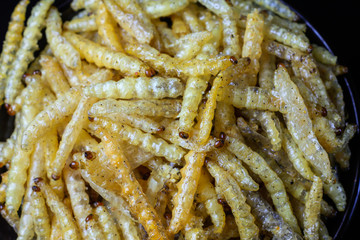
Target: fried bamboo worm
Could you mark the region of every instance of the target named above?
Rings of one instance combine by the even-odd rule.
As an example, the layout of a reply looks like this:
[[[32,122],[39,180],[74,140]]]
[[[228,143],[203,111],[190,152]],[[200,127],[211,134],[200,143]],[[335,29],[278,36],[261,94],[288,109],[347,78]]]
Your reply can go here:
[[[42,214],[45,218],[39,218],[39,221],[45,220],[46,223],[46,213],[40,213],[41,209],[39,212],[35,213],[36,209],[34,209],[33,196],[34,193],[32,188],[33,184],[33,179],[38,178],[45,178],[45,143],[44,139],[40,139],[40,141],[36,143],[36,146],[34,151],[31,155],[29,171],[27,178],[26,189],[22,205],[21,218],[20,217],[18,236],[19,239],[28,239],[33,237],[35,233],[35,228],[39,227],[38,230],[40,230],[41,226],[34,222],[33,214]],[[37,196],[39,205],[42,198],[44,196]]]
[[[121,52],[118,52],[110,49],[85,38],[80,35],[70,32],[64,32],[64,37],[79,51],[81,58],[85,58],[89,63],[95,63],[99,67],[104,67],[112,69],[119,70],[123,74],[130,76],[146,76],[151,77],[156,73],[144,63],[136,58],[129,56]]]
[[[86,15],[81,17],[72,19],[72,20],[64,22],[63,26],[64,30],[66,30],[80,33],[81,32],[90,32],[98,30],[98,26],[96,22],[96,16],[94,15],[89,15],[91,16]]]
[[[174,98],[183,95],[184,87],[182,83],[179,79],[175,78],[165,78],[156,76],[151,78],[145,77],[141,77],[135,78],[127,77],[122,79],[118,81],[109,81],[102,83],[91,85],[85,88],[84,91],[86,95],[99,98],[129,99],[153,99]]]
[[[25,150],[30,150],[34,144],[35,140],[44,135],[50,126],[59,124],[61,121],[74,112],[81,97],[80,92],[76,89],[70,89],[69,91],[58,99],[48,106],[36,116],[23,133],[21,147]]]
[[[115,1],[113,0],[104,0],[104,3],[107,9],[112,15],[118,24],[126,31],[137,40],[142,43],[150,43],[154,36],[155,32],[155,28],[147,17],[146,15],[137,3],[137,2],[120,1],[120,0]]]
[[[149,117],[144,116],[137,114],[129,114],[115,113],[113,114],[108,114],[106,118],[107,118],[115,122],[119,122],[130,126],[134,128],[138,128],[144,132],[151,133],[156,134],[154,133],[159,133],[165,130],[165,127],[159,122]]]
[[[120,234],[117,229],[115,221],[110,213],[106,208],[106,207],[101,204],[97,204],[94,212],[97,216],[98,222],[101,227],[102,231],[104,232],[105,238],[107,240],[120,240]]]
[[[209,156],[213,158],[217,163],[220,166],[235,178],[240,187],[245,190],[256,191],[260,188],[257,182],[252,179],[247,170],[241,163],[239,159],[238,159],[230,152],[226,150],[218,150],[216,149],[215,151],[209,154]]]
[[[273,210],[270,204],[261,196],[259,192],[245,191],[247,198],[247,203],[252,207],[252,211],[257,219],[261,222],[262,228],[272,233],[275,239],[289,239],[298,240],[302,239],[300,235],[293,230],[278,214],[277,212]]]
[[[2,50],[0,57],[0,105],[2,105],[5,92],[6,83],[6,79],[11,66],[15,58],[17,50],[20,44],[22,38],[22,34],[24,27],[26,9],[30,1],[28,0],[21,0],[16,6],[12,14],[5,37],[5,39],[3,43]]]
[[[299,16],[294,12],[286,5],[280,1],[278,0],[273,1],[267,0],[254,0],[255,3],[265,8],[270,10],[275,13],[284,18],[293,21],[297,21],[299,18]]]
[[[105,119],[95,118],[93,122],[88,126],[92,129],[97,126],[101,126],[110,130],[120,139],[130,142],[130,144],[134,145],[139,146],[157,156],[161,157],[165,157],[168,161],[176,163],[181,163],[182,158],[186,152],[181,148],[173,144],[168,143],[162,139],[154,136],[148,133],[144,133],[140,130],[136,129],[124,124],[119,124]]]
[[[173,234],[175,234],[181,230],[183,225],[189,215],[200,176],[201,168],[203,164],[205,159],[206,153],[201,153],[193,151],[189,151],[184,157],[185,161],[185,166],[181,169],[182,177],[177,186],[179,190],[173,200],[174,206],[172,213],[172,218],[169,227],[169,231]]]
[[[72,209],[73,209],[75,218],[79,227],[82,238],[91,239],[98,239],[103,237],[103,233],[100,227],[95,219],[91,219],[87,221],[88,216],[92,215],[93,210],[90,205],[89,195],[86,192],[86,188],[84,180],[82,180],[79,170],[74,167],[77,165],[71,165],[71,161],[67,161],[70,166],[66,166],[64,170],[64,178],[68,192],[70,197]],[[73,166],[73,169],[70,167]]]
[[[17,215],[17,211],[21,204],[22,198],[25,192],[25,184],[27,177],[27,171],[30,165],[30,157],[37,140],[32,141],[33,147],[31,150],[26,150],[21,147],[21,143],[23,139],[23,133],[28,126],[33,120],[37,114],[41,111],[44,105],[44,101],[49,98],[42,95],[47,91],[38,91],[42,86],[36,82],[35,80],[33,84],[29,83],[26,89],[22,92],[23,96],[28,96],[22,107],[21,111],[21,115],[20,124],[21,128],[17,137],[16,144],[14,150],[14,154],[11,160],[11,167],[9,171],[9,183],[6,192],[6,200],[7,208],[10,214]],[[38,98],[42,99],[40,102]]]
[[[254,11],[247,15],[246,29],[244,35],[244,41],[242,51],[242,57],[249,57],[251,60],[250,68],[249,71],[253,74],[257,74],[260,68],[260,64],[259,60],[262,53],[262,49],[261,44],[263,40],[264,36],[264,22],[263,17],[258,10],[254,10]]]
[[[313,182],[305,204],[304,215],[304,235],[305,239],[318,239],[319,237],[318,233],[319,231],[319,223],[321,203],[323,190],[322,191],[323,185],[321,180],[319,177],[315,176],[313,180]]]
[[[46,15],[51,5],[53,4],[54,0],[43,0],[38,2],[34,8],[32,9],[30,17],[27,21],[27,25],[23,33],[23,37],[21,40],[19,48],[16,53],[16,56],[8,75],[5,92],[5,102],[11,105],[14,104],[15,99],[23,87],[21,80],[22,75],[24,74],[29,64],[34,58],[34,52],[39,48],[38,41],[42,36],[41,30],[45,27],[45,21]]]
[[[189,2],[188,0],[180,0],[175,2],[171,2],[163,0],[156,2],[154,2],[150,0],[143,0],[145,1],[140,1],[140,5],[149,16],[149,17],[154,19],[159,17],[168,16],[181,10],[188,6]]]
[[[234,87],[230,87],[220,95],[218,100],[221,101],[232,104],[235,108],[242,108],[260,110],[276,111],[285,112],[287,111],[284,101],[278,97],[274,96],[270,91],[257,87],[248,87],[242,88]]]
[[[40,64],[42,68],[42,71],[46,80],[50,86],[51,90],[56,94],[57,98],[58,98],[63,94],[67,92],[70,88],[70,87],[58,61],[53,57],[45,55],[42,55],[40,59]]]
[[[97,29],[99,34],[107,46],[116,51],[120,51],[123,52],[123,49],[120,41],[120,37],[117,33],[116,35],[116,30],[117,26],[115,21],[111,15],[107,10],[104,4],[100,3],[98,8],[96,12],[96,24],[98,29]]]
[[[270,194],[276,209],[279,213],[284,219],[295,231],[300,232],[296,219],[292,212],[291,206],[286,192],[284,184],[274,171],[270,167],[262,157],[257,153],[253,151],[247,146],[243,143],[236,139],[230,138],[232,137],[227,137],[228,145],[227,149],[232,152],[250,168],[254,173],[258,174],[261,179],[264,183],[266,188]]]
[[[331,182],[332,177],[330,162],[327,153],[318,141],[312,129],[312,123],[309,116],[308,110],[295,84],[291,80],[284,66],[280,65],[275,73],[275,87],[281,99],[287,103],[287,112],[284,116],[288,130],[308,161],[313,166],[320,171],[324,182]],[[297,126],[303,126],[300,130]],[[284,91],[285,88],[289,91]]]
[[[215,189],[211,182],[210,175],[205,168],[202,168],[200,177],[196,193],[196,200],[204,203],[207,213],[209,214],[214,225],[214,230],[213,228],[214,233],[221,233],[225,227],[225,223],[226,218],[224,210],[222,206],[218,201]]]
[[[48,41],[50,48],[52,52],[56,58],[61,60],[65,65],[71,68],[79,68],[81,64],[80,54],[76,50],[62,35],[62,22],[60,14],[56,8],[50,8],[48,16],[46,20],[46,37]]]
[[[37,191],[37,188],[33,188],[32,197],[32,209],[31,214],[34,220],[34,230],[38,239],[49,239],[50,237],[51,231],[50,222],[50,218],[44,197],[42,193]]]
[[[242,192],[241,189],[237,183],[234,178],[227,174],[225,170],[221,169],[215,162],[211,161],[207,161],[206,164],[207,168],[212,176],[215,178],[216,186],[220,188],[225,197],[225,198],[231,209],[235,218],[236,223],[238,227],[239,232],[242,239],[254,239],[258,238],[259,230],[255,223],[255,219],[251,212],[251,208],[246,202],[246,198]]]
[[[213,124],[212,122],[215,114],[215,110],[216,106],[218,92],[222,90],[220,89],[225,86],[227,84],[228,80],[229,79],[224,78],[222,74],[220,73],[214,80],[209,95],[208,99],[207,99],[203,114],[203,118],[201,120],[199,128],[199,133],[197,137],[197,140],[199,144],[200,145],[204,144],[207,139],[208,141]]]
[[[235,63],[233,56],[213,56],[209,58],[205,59],[198,59],[196,58],[184,61],[179,61],[166,54],[160,52],[154,48],[146,44],[142,44],[134,42],[127,42],[124,46],[124,50],[129,54],[137,57],[147,63],[152,67],[159,72],[164,73],[169,76],[183,78],[187,76],[201,76],[210,74],[215,75],[219,73],[219,71],[226,69]],[[241,58],[237,60],[238,64],[247,66],[249,63],[249,58]]]
[[[224,55],[233,55],[236,57],[240,57],[241,53],[241,47],[239,33],[238,29],[236,25],[236,16],[233,9],[225,1],[221,0],[214,1],[204,0],[200,0],[199,2],[211,11],[221,18],[221,22],[223,26],[223,31],[222,33],[223,37],[222,42],[223,40],[224,51],[223,49]],[[243,55],[247,58],[248,56]]]
[[[50,209],[58,219],[61,219],[60,224],[62,231],[64,235],[64,238],[73,240],[82,238],[80,236],[80,234],[78,228],[74,219],[71,211],[58,197],[48,184],[43,181],[39,181],[38,180],[37,185],[40,189],[39,189],[44,195],[46,199],[46,202]]]
[[[133,172],[131,171],[126,158],[118,147],[115,143],[113,137],[108,133],[100,128],[101,129],[96,130],[105,146],[105,153],[109,159],[108,168],[113,169],[117,182],[121,185],[120,191],[123,196],[127,201],[129,205],[130,210],[137,216],[139,221],[144,227],[150,239],[167,239],[166,235],[165,230],[161,224],[160,220],[152,206],[148,203],[139,183],[134,180]]]
[[[92,104],[97,99],[86,97],[82,97],[79,103],[74,112],[70,121],[66,126],[62,135],[61,140],[59,144],[59,148],[56,153],[56,156],[50,167],[49,171],[53,179],[56,179],[61,176],[62,171],[69,156],[81,131],[85,124],[88,120],[88,116],[87,113]]]

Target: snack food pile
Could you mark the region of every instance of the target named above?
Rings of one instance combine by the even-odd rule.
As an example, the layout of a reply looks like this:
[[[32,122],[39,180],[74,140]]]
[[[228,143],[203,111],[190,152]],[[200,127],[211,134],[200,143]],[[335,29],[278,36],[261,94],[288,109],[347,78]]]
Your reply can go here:
[[[1,143],[0,165],[3,169],[0,187],[0,211],[2,216],[14,229],[20,239],[173,239],[330,239],[325,220],[346,209],[346,193],[336,173],[349,168],[351,152],[348,144],[358,127],[347,122],[343,93],[337,78],[348,70],[337,63],[337,57],[321,46],[311,44],[306,34],[306,26],[288,6],[278,0],[181,0],[177,1],[163,0],[73,0],[66,15],[55,7],[54,0],[39,0],[29,9],[29,0],[20,0],[12,14],[0,57],[0,104],[5,106],[9,115],[15,116],[15,129],[6,142]]]

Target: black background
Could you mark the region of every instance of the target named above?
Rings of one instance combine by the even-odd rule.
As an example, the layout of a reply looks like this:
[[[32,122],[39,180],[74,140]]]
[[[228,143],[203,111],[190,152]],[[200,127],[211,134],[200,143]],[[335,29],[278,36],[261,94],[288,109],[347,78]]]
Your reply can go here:
[[[353,84],[353,91],[358,92],[360,89],[360,76],[359,72],[360,68],[359,54],[360,42],[358,35],[360,22],[359,17],[359,8],[354,4],[358,1],[341,0],[343,1],[326,0],[286,0],[292,6],[303,16],[307,19],[326,41],[334,53],[334,54],[338,56],[339,63],[348,67],[349,69],[348,78]],[[4,35],[6,30],[10,15],[17,1],[15,0],[2,0],[0,8],[0,43],[4,39]],[[358,236],[358,231],[357,226],[359,226],[360,220],[360,212],[358,207],[357,209],[346,234],[342,239],[352,239],[356,236]],[[5,229],[4,222],[0,218],[0,229]],[[8,239],[1,233],[3,231],[1,230],[0,231],[0,240]]]

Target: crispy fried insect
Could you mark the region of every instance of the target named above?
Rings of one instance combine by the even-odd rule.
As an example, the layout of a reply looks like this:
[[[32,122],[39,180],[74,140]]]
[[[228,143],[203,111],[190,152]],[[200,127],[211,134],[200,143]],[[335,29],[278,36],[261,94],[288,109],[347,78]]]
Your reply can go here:
[[[255,216],[261,223],[263,228],[269,231],[273,234],[275,238],[284,239],[289,239],[298,240],[302,239],[300,235],[293,230],[278,214],[278,213],[274,211],[269,203],[263,198],[259,192],[247,191],[246,192],[247,201],[252,208],[252,211]]]
[[[318,141],[312,129],[312,123],[309,117],[308,109],[305,105],[304,101],[300,94],[298,89],[291,79],[284,66],[280,65],[275,72],[274,83],[279,96],[287,105],[287,113],[284,114],[286,125],[292,137],[299,147],[304,155],[304,156],[310,163],[314,167],[323,175],[321,177],[324,182],[331,182],[332,176],[330,162],[327,153]],[[300,128],[297,126],[303,126]]]
[[[280,135],[280,130],[277,128],[280,128],[280,122],[275,113],[267,111],[249,110],[243,110],[241,114],[245,116],[248,118],[257,122],[265,133],[266,136],[269,140],[271,144],[274,151],[279,151],[281,148],[281,143],[282,141]]]
[[[174,98],[183,95],[184,87],[182,83],[179,79],[175,78],[167,78],[155,76],[151,78],[147,77],[139,77],[135,78],[129,77],[124,78],[118,81],[109,81],[102,83],[91,85],[85,88],[84,91],[86,95],[99,98],[129,99],[151,99]]]
[[[148,197],[150,204],[155,208],[157,205],[159,200],[161,201],[159,194],[161,195],[161,191],[166,191],[169,184],[173,184],[179,180],[181,175],[179,169],[173,167],[167,162],[160,158],[153,158],[143,165],[151,171],[150,175],[147,181],[147,185],[146,194]]]
[[[216,185],[221,191],[224,195],[226,200],[230,207],[235,219],[238,230],[242,239],[254,239],[258,238],[259,230],[255,223],[255,219],[251,212],[251,208],[246,202],[246,198],[242,192],[241,189],[233,177],[226,173],[226,171],[220,168],[215,162],[211,161],[207,161],[206,166],[210,173],[215,179]]]
[[[174,57],[178,59],[185,60],[189,60],[193,58],[200,52],[204,45],[208,43],[211,40],[212,36],[211,32],[207,31],[203,31],[199,32],[191,33],[185,35],[178,39],[176,39],[175,46],[173,47],[175,51]]]
[[[113,17],[120,26],[132,36],[140,42],[143,43],[149,43],[153,38],[155,33],[155,29],[150,21],[136,2],[125,1],[117,0],[118,1],[110,0],[104,0],[104,3],[107,9],[112,15]]]
[[[211,11],[221,18],[221,22],[223,26],[223,37],[222,42],[223,40],[224,51],[223,51],[225,55],[233,55],[240,58],[241,52],[241,47],[239,33],[236,22],[236,15],[233,8],[229,6],[224,0],[216,1],[200,0],[199,2]],[[243,57],[248,57],[244,55]]]
[[[99,67],[104,67],[119,70],[123,74],[130,76],[146,76],[146,71],[150,68],[145,64],[137,59],[127,55],[121,52],[117,52],[94,42],[85,38],[80,35],[70,32],[64,32],[64,37],[79,51],[81,58],[85,58],[89,63],[95,63]]]
[[[60,14],[56,8],[50,8],[48,16],[46,20],[46,37],[48,41],[50,48],[52,52],[56,58],[61,60],[65,65],[71,68],[79,68],[81,64],[80,54],[76,50],[62,35],[62,22]]]
[[[189,4],[189,0],[169,1],[163,0],[155,2],[154,2],[150,0],[143,0],[145,1],[140,1],[140,5],[149,16],[154,19],[157,18],[161,17],[168,16],[183,9]]]
[[[199,180],[202,166],[205,159],[206,153],[201,153],[193,151],[189,151],[184,157],[185,161],[185,165],[181,170],[182,177],[178,184],[177,182],[178,192],[173,199],[174,207],[172,213],[172,218],[169,226],[169,230],[172,234],[176,234],[181,230],[189,215],[192,204],[194,200],[194,197]]]
[[[97,9],[99,2],[98,0],[86,0],[88,1],[82,0],[75,0],[71,2],[71,8],[75,10],[75,11],[80,10],[84,8],[85,8],[87,12],[91,12],[96,9]]]
[[[69,21],[65,21],[63,25],[64,30],[66,30],[76,32],[90,32],[98,30],[98,26],[96,22],[96,16],[92,14],[91,16],[87,15],[77,18],[75,18]]]
[[[27,171],[30,165],[30,157],[33,151],[28,151],[22,148],[21,145],[22,140],[24,139],[23,134],[26,130],[25,130],[30,124],[38,113],[41,111],[44,106],[44,100],[47,99],[43,94],[47,91],[37,91],[42,88],[42,85],[35,81],[33,83],[29,83],[28,87],[23,91],[21,96],[26,96],[24,103],[21,109],[21,114],[19,119],[21,128],[18,133],[14,150],[14,154],[11,160],[11,167],[9,171],[9,181],[8,186],[6,192],[6,199],[7,209],[10,214],[16,214],[21,204],[22,198],[25,193],[25,184],[27,177]],[[37,141],[33,140],[32,145],[33,149]],[[39,101],[38,97],[42,98],[43,97],[42,101]],[[31,80],[36,80],[36,78]]]
[[[102,231],[103,230],[105,237],[106,240],[119,240],[120,238],[120,234],[117,229],[116,224],[112,216],[105,206],[101,205],[97,205],[94,211],[97,217],[98,222],[101,227]]]
[[[270,90],[273,89],[274,85],[273,81],[274,77],[273,77],[276,67],[275,60],[276,60],[274,55],[269,54],[268,52],[263,50],[259,62],[260,60],[260,66],[258,80],[259,87]]]
[[[241,164],[240,160],[235,157],[236,156],[227,150],[225,149],[223,150],[216,150],[208,155],[211,156],[216,161],[218,165],[228,172],[228,173],[232,175],[237,182],[241,188],[245,190],[256,191],[259,189],[259,185],[252,178],[249,174],[246,168]]]
[[[87,195],[86,190],[85,182],[81,179],[80,171],[76,170],[69,169],[68,167],[65,167],[64,172],[64,178],[68,192],[70,197],[71,203],[75,218],[79,227],[82,238],[91,239],[98,239],[103,237],[103,235],[99,225],[96,220],[90,221],[86,221],[87,217],[92,214],[92,209],[90,205],[88,193]]]
[[[50,86],[51,90],[55,93],[58,98],[63,94],[67,92],[70,88],[70,87],[64,74],[57,60],[53,57],[45,55],[42,55],[40,59],[40,64],[42,68],[42,71],[46,80]]]
[[[104,119],[96,118],[93,123],[88,126],[94,130],[97,126],[101,126],[108,129],[116,134],[116,136],[123,140],[128,142],[133,145],[140,146],[145,150],[150,152],[156,156],[165,157],[168,161],[173,162],[181,163],[181,158],[185,155],[185,151],[181,148],[173,144],[168,143],[162,139],[147,133],[144,133],[138,129],[136,129],[124,124],[120,124]]]
[[[96,22],[98,33],[105,43],[105,45],[111,48],[112,50],[124,52],[120,41],[120,37],[117,33],[116,34],[117,26],[115,21],[111,15],[107,10],[104,4],[101,2],[99,5],[99,7],[96,12]]]
[[[266,27],[265,33],[269,39],[273,39],[284,44],[299,50],[303,52],[311,52],[312,49],[310,45],[309,40],[305,35],[304,33],[295,33],[292,31],[288,29],[279,26],[275,24],[271,24],[271,25]]]
[[[13,132],[3,145],[3,147],[0,153],[0,166],[5,166],[11,159],[14,153],[14,151],[17,139],[17,136],[21,135],[22,128],[20,126],[21,117],[21,113],[17,113],[19,114],[16,114],[14,122],[15,126]]]
[[[302,153],[293,139],[289,132],[286,128],[282,128],[282,144],[283,148],[287,154],[288,158],[292,162],[294,167],[305,179],[312,180],[314,176],[314,174],[311,169],[309,165],[309,162],[304,158]]]
[[[225,222],[226,218],[224,210],[222,206],[218,201],[215,189],[211,182],[211,178],[210,175],[205,168],[202,168],[200,177],[195,197],[196,200],[204,203],[207,213],[209,214],[214,225],[214,233],[221,233],[225,226]]]
[[[29,64],[34,58],[34,53],[39,47],[37,42],[42,36],[41,30],[45,27],[45,21],[46,15],[50,7],[54,0],[42,0],[37,3],[32,10],[29,18],[27,21],[27,25],[23,33],[23,37],[21,40],[19,48],[16,53],[16,56],[9,71],[7,80],[6,84],[5,95],[5,102],[9,104],[13,104],[15,99],[23,87],[21,80],[22,75],[24,74]]]
[[[37,185],[39,186],[46,199],[46,202],[48,206],[55,216],[60,220],[59,223],[61,227],[64,238],[71,239],[81,239],[80,235],[79,230],[73,217],[72,214],[71,210],[60,200],[56,194],[46,182],[42,181],[40,181]]]
[[[284,101],[278,97],[273,95],[270,91],[257,87],[248,87],[242,88],[234,87],[230,87],[220,95],[218,100],[231,104],[237,108],[242,108],[260,110],[276,111],[285,112],[287,111]]]
[[[115,220],[117,224],[117,225],[123,234],[127,234],[126,235],[129,239],[140,240],[140,231],[142,231],[138,228],[137,221],[130,216],[127,215],[122,212],[118,205],[109,204],[109,205],[105,207],[109,210],[112,216]]]
[[[139,114],[130,114],[117,113],[113,114],[108,114],[106,117],[110,119],[115,122],[119,122],[130,126],[134,128],[137,128],[143,131],[143,132],[152,133],[154,134],[164,132],[165,128],[161,123],[149,117],[143,116]]]
[[[5,37],[5,39],[3,43],[2,50],[0,57],[0,105],[2,105],[3,101],[6,84],[6,78],[10,69],[11,65],[15,58],[16,52],[20,44],[22,37],[22,33],[24,28],[25,16],[27,7],[30,1],[28,0],[21,0],[16,6],[11,15],[11,17]]]
[[[204,109],[203,112],[202,117],[199,128],[199,133],[197,137],[197,140],[199,144],[200,145],[204,144],[209,137],[213,124],[212,122],[214,117],[217,99],[217,97],[222,88],[228,83],[228,79],[224,78],[222,74],[220,73],[214,80]]]
[[[249,167],[252,171],[258,175],[264,183],[266,188],[270,194],[276,209],[278,212],[284,219],[295,231],[300,232],[295,216],[293,214],[291,207],[285,188],[284,184],[279,177],[270,167],[266,162],[258,153],[253,151],[248,146],[236,139],[228,137],[228,149],[233,153]]]
[[[70,89],[67,93],[63,95],[58,99],[48,106],[35,117],[33,121],[29,125],[24,132],[22,137],[21,148],[27,151],[31,150],[34,143],[37,139],[45,134],[47,130],[50,126],[58,124],[69,115],[70,115],[74,112],[81,97],[79,89]]]
[[[242,57],[249,57],[251,60],[251,66],[249,71],[254,74],[258,73],[260,68],[260,64],[259,60],[261,56],[262,52],[261,46],[264,36],[264,21],[262,16],[258,10],[254,10],[254,11],[247,15],[246,29],[244,35],[244,41],[242,51]]]
[[[49,239],[50,237],[51,231],[50,218],[47,209],[45,200],[43,195],[41,192],[40,188],[34,185],[33,187],[37,187],[39,191],[34,191],[33,189],[31,203],[32,204],[31,215],[33,218],[34,226],[34,230],[38,238],[43,239]]]
[[[129,205],[130,210],[137,216],[138,220],[144,227],[150,239],[166,239],[167,237],[164,229],[154,209],[148,202],[142,190],[140,185],[133,175],[133,173],[130,169],[127,159],[119,148],[115,143],[115,139],[108,133],[104,130],[99,129],[97,132],[101,138],[102,142],[104,142],[105,149],[105,153],[109,160],[108,169],[113,172],[115,177],[115,181],[120,185],[120,192],[122,196],[126,199]]]
[[[336,65],[337,60],[337,56],[333,55],[333,54],[323,47],[316,44],[312,44],[313,48],[312,54],[317,61],[328,65]]]
[[[282,17],[289,20],[293,21],[297,21],[299,18],[299,16],[294,12],[286,5],[280,1],[278,0],[271,1],[269,0],[254,0],[255,3],[260,5],[267,9],[268,9]]]
[[[50,167],[48,170],[51,175],[60,176],[62,171],[69,156],[81,131],[88,119],[87,113],[92,104],[97,99],[86,97],[82,97],[74,112],[72,117],[70,121],[66,126],[62,135],[61,140],[59,144],[59,148],[56,153],[56,156]]]
[[[121,113],[132,114],[137,114],[152,117],[157,117],[176,118],[181,110],[181,100],[174,99],[152,100],[131,100],[129,101],[125,100],[121,100],[107,99],[105,100],[101,100],[97,102],[93,105],[89,111],[89,116],[92,117],[98,116],[99,117],[105,117],[109,114]]]
[[[319,229],[320,211],[322,197],[323,189],[322,190],[323,186],[321,179],[316,176],[313,178],[313,182],[309,193],[306,200],[304,212],[304,237],[307,239],[318,239],[319,237],[318,233]]]
[[[25,194],[23,200],[21,213],[21,217],[19,222],[18,235],[19,239],[27,239],[33,237],[35,233],[42,235],[42,230],[44,230],[43,234],[47,235],[49,230],[50,226],[47,226],[47,222],[48,220],[46,216],[47,214],[45,209],[34,209],[33,197],[34,178],[39,180],[45,178],[45,148],[46,148],[44,139],[40,139],[36,144],[34,152],[30,156],[30,161],[29,168],[26,185]],[[38,195],[34,197],[37,198],[37,204],[41,204],[43,196]],[[33,214],[40,216],[36,224],[34,220]]]
[[[235,108],[230,104],[223,102],[217,102],[217,107],[215,111],[214,128],[213,134],[221,139],[225,140],[227,135],[236,138],[242,139],[242,137],[238,128],[236,125],[236,123]]]
[[[179,61],[166,54],[162,53],[148,45],[134,42],[124,44],[124,50],[129,54],[139,58],[148,64],[160,73],[165,74],[169,76],[176,76],[182,78],[186,76],[199,76],[212,74],[213,75],[217,74],[221,71],[226,69],[234,64],[232,56],[212,56],[206,59],[198,59],[196,58],[184,61]],[[240,58],[237,63],[245,68],[249,63],[249,58]]]
[[[185,149],[197,151],[195,152],[208,152],[215,149],[215,143],[220,139],[214,138],[216,137],[210,136],[208,139],[203,145],[199,145],[196,137],[198,134],[199,129],[192,129],[191,133],[192,137],[190,137],[190,134],[184,133],[182,132],[178,133],[179,126],[179,122],[178,120],[170,121],[165,120],[161,123],[166,127],[164,131],[157,134],[166,140],[181,147]],[[188,139],[186,136],[189,135]]]

